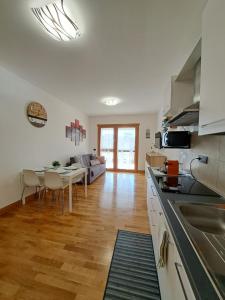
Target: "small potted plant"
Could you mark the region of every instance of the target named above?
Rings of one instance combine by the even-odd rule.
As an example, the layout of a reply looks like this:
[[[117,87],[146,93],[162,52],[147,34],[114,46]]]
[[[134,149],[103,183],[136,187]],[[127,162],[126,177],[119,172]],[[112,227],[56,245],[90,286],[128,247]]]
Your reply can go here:
[[[59,161],[54,161],[53,160],[52,165],[55,169],[59,168],[61,164],[60,163]]]

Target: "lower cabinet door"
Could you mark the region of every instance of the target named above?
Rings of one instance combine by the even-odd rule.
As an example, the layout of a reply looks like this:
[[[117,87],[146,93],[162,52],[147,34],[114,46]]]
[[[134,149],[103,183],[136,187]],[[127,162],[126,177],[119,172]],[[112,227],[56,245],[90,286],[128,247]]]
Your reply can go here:
[[[174,241],[168,224],[165,217],[161,207],[160,201],[156,192],[151,178],[148,178],[147,183],[147,199],[148,213],[150,224],[150,230],[152,235],[155,258],[159,280],[161,295],[162,300],[194,300],[195,298],[188,279],[187,275],[183,266]],[[169,235],[169,242],[167,250],[167,258],[166,263],[164,267],[159,268],[158,263],[160,256],[160,245],[162,241],[162,237],[165,229]]]
[[[180,258],[178,251],[176,249],[176,253],[174,265],[176,270],[176,281],[175,298],[173,299],[181,299],[190,300],[194,300],[196,299],[195,297],[189,281],[186,273]]]
[[[151,226],[151,231],[153,242],[153,246],[155,258],[156,265],[158,261],[158,231],[157,233],[158,229],[158,219],[157,212],[153,211],[151,213],[153,217],[154,223],[152,227]]]
[[[166,263],[164,267],[159,267],[157,264],[157,268],[159,280],[161,295],[161,299],[164,300],[176,300],[173,295],[175,286],[175,278],[176,274],[174,268],[173,269],[175,258],[175,246],[172,240],[171,239],[170,233],[163,214],[159,214],[158,238],[158,257],[157,261],[159,260],[160,254],[160,246],[162,239],[163,232],[166,230],[169,234],[169,242],[167,250],[167,258]],[[178,299],[181,300],[183,299]]]
[[[167,260],[165,266],[160,268],[157,266],[161,295],[162,300],[194,300],[195,298],[188,279],[187,275],[183,266],[170,230],[163,214],[159,214],[159,222],[158,229],[159,227],[158,242],[158,252],[159,254],[160,245],[161,241],[162,231],[166,230],[169,235],[169,242],[167,250]]]

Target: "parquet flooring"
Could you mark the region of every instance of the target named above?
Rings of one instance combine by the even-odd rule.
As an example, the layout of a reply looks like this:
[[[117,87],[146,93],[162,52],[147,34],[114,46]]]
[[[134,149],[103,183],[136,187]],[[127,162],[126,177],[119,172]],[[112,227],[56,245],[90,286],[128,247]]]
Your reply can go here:
[[[78,199],[73,201],[73,213],[69,215],[67,208],[63,217],[60,213],[59,203],[53,201],[49,194],[47,200],[40,206],[37,200],[32,201],[24,206],[10,211],[0,217],[0,300],[93,300],[101,300],[103,296],[117,232],[118,229],[149,233],[146,202],[146,187],[144,175],[140,174],[120,173],[113,173],[107,172],[88,187],[88,199],[84,198],[82,186],[78,186]]]

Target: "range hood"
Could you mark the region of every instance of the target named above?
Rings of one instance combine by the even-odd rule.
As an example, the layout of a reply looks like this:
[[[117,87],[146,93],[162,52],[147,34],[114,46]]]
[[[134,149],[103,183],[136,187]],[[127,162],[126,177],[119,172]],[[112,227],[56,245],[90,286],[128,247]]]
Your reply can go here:
[[[191,105],[186,108],[180,113],[178,114],[168,121],[168,126],[189,126],[198,125],[199,119],[199,101]]]
[[[191,126],[198,125],[199,121],[199,116],[200,96],[200,88],[201,68],[201,59],[199,59],[195,65],[192,72],[193,76],[194,94],[193,101],[194,103],[187,107],[180,113],[176,115],[171,119],[168,121],[168,125],[171,126]]]

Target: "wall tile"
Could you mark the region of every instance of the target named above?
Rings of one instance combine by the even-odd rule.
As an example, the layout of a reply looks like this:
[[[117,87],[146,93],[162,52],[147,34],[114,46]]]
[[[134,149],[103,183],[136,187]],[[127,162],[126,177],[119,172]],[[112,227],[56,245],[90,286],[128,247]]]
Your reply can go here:
[[[220,136],[219,149],[219,160],[225,162],[225,136]]]
[[[216,186],[217,190],[225,197],[225,162],[220,161],[222,162],[219,163],[218,172],[217,184]]]
[[[209,157],[214,159],[217,160],[219,159],[220,141],[221,136],[206,135],[208,136],[199,136],[193,135],[193,139],[192,137],[193,143],[192,150],[197,154],[201,154],[209,156]],[[224,145],[224,150],[225,148],[225,143]]]
[[[208,164],[203,164],[198,162],[198,166],[197,177],[200,181],[205,183],[206,185],[211,187],[211,188],[215,189],[217,185],[218,172],[219,164],[218,160],[215,160],[211,158],[209,158]]]
[[[182,149],[172,153],[169,150],[165,152],[169,159],[178,159],[183,167],[183,169],[189,171],[190,169],[190,161],[194,158],[201,154],[203,155],[207,155],[209,159],[208,164],[203,164],[195,160],[192,165],[193,173],[196,178],[219,193],[225,197],[225,136],[215,135],[198,136],[197,134],[192,134],[192,142],[191,149]]]

